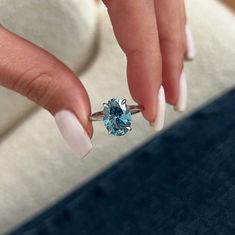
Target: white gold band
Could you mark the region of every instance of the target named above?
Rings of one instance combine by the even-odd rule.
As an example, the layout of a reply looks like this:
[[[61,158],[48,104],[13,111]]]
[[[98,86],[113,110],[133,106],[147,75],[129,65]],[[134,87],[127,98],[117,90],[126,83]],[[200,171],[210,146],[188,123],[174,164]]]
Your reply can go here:
[[[90,120],[93,121],[102,121],[104,116],[103,111],[99,111],[94,113],[90,116]],[[138,105],[129,105],[127,106],[132,115],[139,113],[141,110],[140,106]]]

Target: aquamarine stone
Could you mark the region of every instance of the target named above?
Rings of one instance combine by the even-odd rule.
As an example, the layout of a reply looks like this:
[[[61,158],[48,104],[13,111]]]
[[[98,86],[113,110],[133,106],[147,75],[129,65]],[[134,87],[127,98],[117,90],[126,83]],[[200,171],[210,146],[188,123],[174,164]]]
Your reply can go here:
[[[126,103],[126,100],[122,99],[114,98],[110,100],[104,105],[103,113],[104,113],[103,121],[105,126],[109,133],[110,134],[117,136],[122,136],[126,134],[127,132],[131,130],[131,122],[132,118],[131,113]]]

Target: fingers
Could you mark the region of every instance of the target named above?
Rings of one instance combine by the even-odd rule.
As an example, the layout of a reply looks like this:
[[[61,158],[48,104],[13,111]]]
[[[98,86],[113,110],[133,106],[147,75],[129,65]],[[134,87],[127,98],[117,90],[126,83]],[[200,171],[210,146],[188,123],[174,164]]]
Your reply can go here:
[[[139,0],[113,0],[111,1],[104,1],[108,9],[116,37],[120,45],[127,57],[127,73],[129,89],[134,100],[138,103],[143,106],[143,114],[146,119],[151,122],[155,122],[158,103],[158,98],[157,98],[162,81],[162,73],[161,54],[158,39],[158,34],[155,15],[154,5],[153,1]]]
[[[92,127],[88,117],[90,113],[90,105],[88,96],[82,84],[70,70],[63,64],[50,54],[27,41],[1,27],[0,28],[0,85],[1,85],[18,92],[23,95],[36,102],[55,116],[56,122],[62,134],[68,143],[80,157],[84,156],[91,148],[91,142],[88,136],[92,136]]]
[[[162,63],[163,85],[165,90],[166,96],[166,101],[170,104],[175,105],[176,110],[182,111],[186,108],[187,94],[187,90],[184,72],[183,71],[183,65],[184,57],[186,53],[186,34],[185,30],[186,24],[184,4],[183,0],[155,0],[155,5],[157,22],[159,34],[159,38],[162,55]]]

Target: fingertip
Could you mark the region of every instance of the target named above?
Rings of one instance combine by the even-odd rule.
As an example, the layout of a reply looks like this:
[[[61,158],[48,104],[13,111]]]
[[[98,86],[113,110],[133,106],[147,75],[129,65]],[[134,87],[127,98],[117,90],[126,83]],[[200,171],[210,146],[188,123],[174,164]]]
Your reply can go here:
[[[177,76],[174,77],[176,78],[171,79],[167,76],[166,77],[163,81],[163,85],[165,92],[166,102],[171,105],[175,105],[177,101],[178,97],[178,93],[179,87],[178,81],[179,79],[177,77],[181,76],[179,75]]]
[[[68,110],[59,110],[55,115],[55,121],[58,128],[60,132],[64,139],[76,155],[81,159],[85,157],[92,148],[92,145],[91,140],[84,128],[77,117],[74,113]]]
[[[152,123],[155,118],[156,114],[156,104],[155,107],[153,103],[153,105],[146,104],[146,105],[141,106],[143,107],[141,111],[143,116],[148,122]]]
[[[53,98],[49,104],[48,102],[48,106],[50,104],[50,108],[49,106],[46,107],[54,116],[58,111],[63,110],[69,110],[76,115],[76,116],[83,127],[86,131],[89,137],[92,138],[93,134],[93,128],[92,123],[90,119],[91,113],[91,107],[89,97],[85,89],[80,80],[73,75],[72,74],[70,78],[69,76],[67,80],[65,80],[60,84],[61,88],[54,94]]]

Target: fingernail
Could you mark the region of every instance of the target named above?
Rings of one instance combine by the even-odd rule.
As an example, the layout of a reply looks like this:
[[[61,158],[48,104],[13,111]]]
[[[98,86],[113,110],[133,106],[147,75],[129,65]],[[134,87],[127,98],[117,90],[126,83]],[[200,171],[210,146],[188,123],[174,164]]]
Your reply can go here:
[[[194,42],[190,28],[188,24],[187,23],[185,27],[186,35],[186,47],[187,45],[186,52],[186,59],[189,60],[193,60],[195,58],[195,54],[196,54]]]
[[[80,159],[87,155],[87,154],[92,148],[91,140],[90,139],[88,135],[75,115],[71,112],[67,110],[61,110],[55,114],[55,121],[57,125],[57,126],[63,137],[72,150],[77,154]]]
[[[165,95],[164,88],[161,86],[159,90],[157,101],[157,116],[155,121],[150,124],[156,131],[158,131],[162,130],[164,126],[165,116],[165,106],[166,108]]]
[[[181,76],[179,82],[179,93],[178,100],[175,106],[174,107],[175,110],[181,112],[185,111],[186,110],[187,102],[187,87],[185,75],[184,70],[183,70],[181,74]]]

